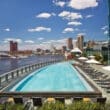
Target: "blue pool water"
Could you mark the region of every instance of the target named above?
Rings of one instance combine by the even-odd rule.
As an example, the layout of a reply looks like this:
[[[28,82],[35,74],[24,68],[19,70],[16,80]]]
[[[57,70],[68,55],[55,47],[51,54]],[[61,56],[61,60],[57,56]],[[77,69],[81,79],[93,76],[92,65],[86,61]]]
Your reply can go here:
[[[45,92],[49,92],[47,91],[52,92],[59,91],[59,92],[64,91],[71,92],[73,91],[77,92],[75,91],[82,92],[89,91],[93,91],[92,87],[88,84],[85,80],[71,64],[72,63],[66,62],[62,63],[59,63],[48,66],[47,66],[36,71],[32,73],[21,81],[10,90],[12,91],[29,92],[41,92],[39,91]]]

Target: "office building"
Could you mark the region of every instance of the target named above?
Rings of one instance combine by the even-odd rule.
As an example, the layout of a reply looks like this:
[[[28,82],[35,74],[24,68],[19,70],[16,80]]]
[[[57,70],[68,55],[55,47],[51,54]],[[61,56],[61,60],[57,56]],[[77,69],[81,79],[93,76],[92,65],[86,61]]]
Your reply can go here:
[[[17,53],[18,51],[18,43],[13,41],[10,41],[10,53],[13,54]]]
[[[73,49],[73,45],[72,38],[68,38],[67,41],[67,45],[68,49],[71,49],[69,50]]]
[[[77,37],[77,47],[82,51],[83,51],[83,47],[84,43],[83,45],[84,41],[84,37],[85,36],[81,35]]]

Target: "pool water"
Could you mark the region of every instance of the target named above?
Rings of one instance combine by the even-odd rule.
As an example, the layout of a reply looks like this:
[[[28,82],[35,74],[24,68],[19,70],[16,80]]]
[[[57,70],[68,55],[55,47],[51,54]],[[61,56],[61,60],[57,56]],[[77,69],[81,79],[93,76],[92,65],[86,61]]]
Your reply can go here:
[[[44,67],[32,73],[25,78],[12,88],[11,91],[29,92],[41,92],[39,91],[46,92],[53,92],[57,91],[61,92],[64,91],[69,92],[76,91],[74,92],[78,91],[77,92],[93,91],[92,87],[86,82],[86,81],[78,72],[71,64],[72,63],[66,62],[62,63],[59,63]]]

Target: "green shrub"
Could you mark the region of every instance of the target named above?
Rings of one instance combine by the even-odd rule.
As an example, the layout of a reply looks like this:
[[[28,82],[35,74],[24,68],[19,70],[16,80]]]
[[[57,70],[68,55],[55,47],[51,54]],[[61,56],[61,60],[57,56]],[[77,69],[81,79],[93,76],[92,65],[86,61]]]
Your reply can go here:
[[[24,106],[20,104],[1,104],[0,106],[0,110],[23,110]]]
[[[41,107],[37,110],[65,110],[65,108],[64,104],[63,104],[60,102],[57,102],[53,103],[46,103]]]
[[[98,61],[102,61],[103,59],[103,57],[98,53],[96,54],[94,54],[96,60]]]
[[[69,105],[65,105],[61,103],[57,102],[55,103],[46,103],[41,107],[37,110],[110,110],[110,104],[108,104],[102,105],[98,103],[94,103],[80,102],[75,102]]]

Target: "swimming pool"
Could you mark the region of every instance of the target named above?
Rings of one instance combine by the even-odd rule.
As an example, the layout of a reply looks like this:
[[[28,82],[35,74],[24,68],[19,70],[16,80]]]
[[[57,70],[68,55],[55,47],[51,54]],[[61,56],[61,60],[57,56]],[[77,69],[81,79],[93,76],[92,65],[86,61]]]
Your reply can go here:
[[[89,91],[87,92],[94,91],[93,89],[87,82],[69,62],[65,62],[63,63],[59,63],[44,67],[32,73],[22,80],[9,91],[27,92],[41,92],[39,91],[46,92],[56,92],[54,91],[63,92],[61,91],[70,92],[72,91],[77,92],[84,92]]]

